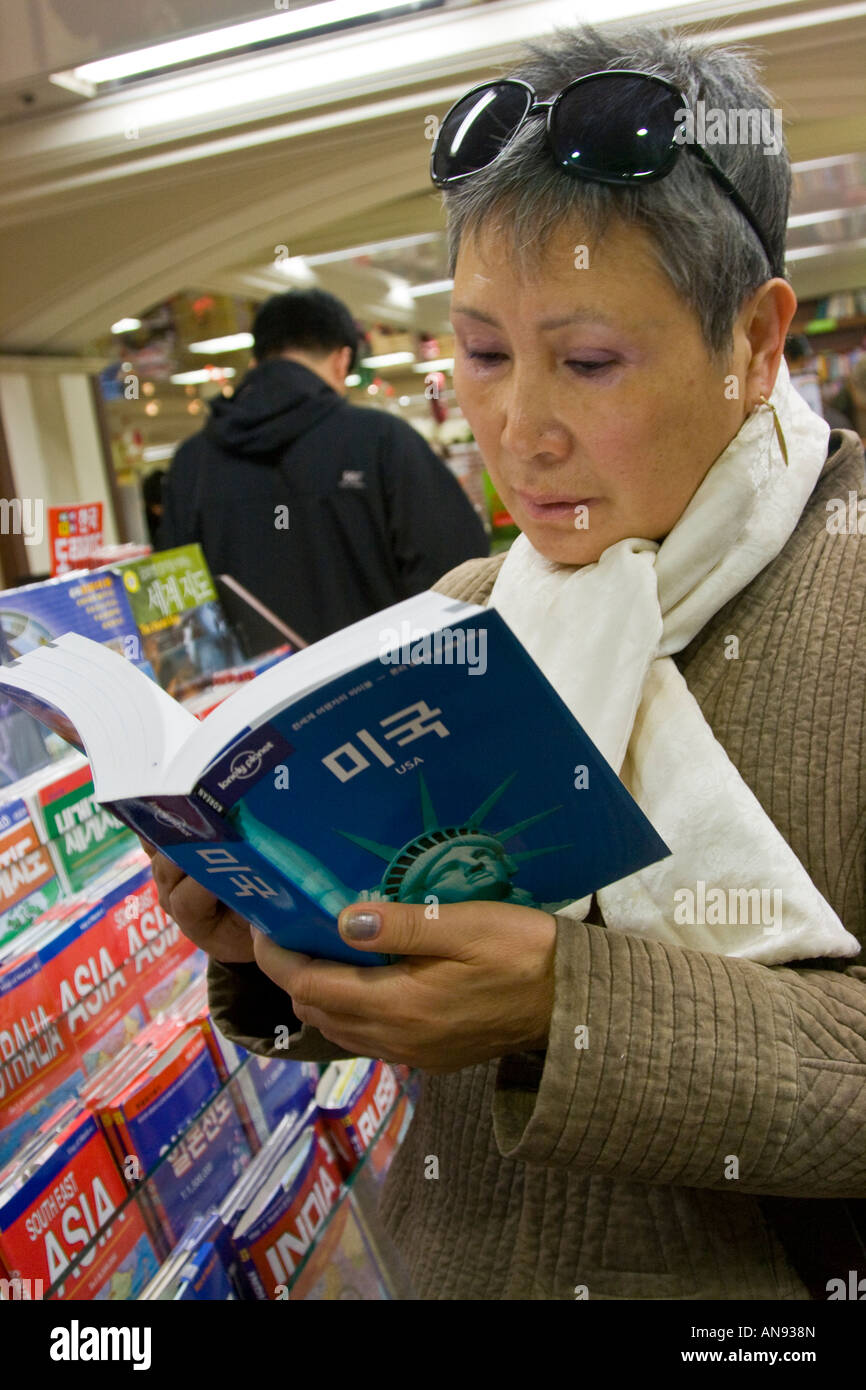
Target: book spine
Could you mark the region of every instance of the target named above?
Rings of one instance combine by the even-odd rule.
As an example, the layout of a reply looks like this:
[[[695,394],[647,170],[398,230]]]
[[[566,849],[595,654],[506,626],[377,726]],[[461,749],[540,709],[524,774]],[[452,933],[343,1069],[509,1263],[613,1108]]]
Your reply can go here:
[[[232,838],[223,816],[213,807],[207,805],[197,797],[185,796],[126,798],[101,804],[134,833],[171,856],[171,846],[212,840],[216,842]]]
[[[239,1251],[240,1271],[242,1276],[253,1291],[256,1299],[260,1301],[268,1301],[268,1296],[263,1283],[247,1248],[243,1246]]]
[[[44,844],[53,865],[62,889],[64,896],[70,895],[76,890],[62,854],[59,850],[55,841],[49,840]]]

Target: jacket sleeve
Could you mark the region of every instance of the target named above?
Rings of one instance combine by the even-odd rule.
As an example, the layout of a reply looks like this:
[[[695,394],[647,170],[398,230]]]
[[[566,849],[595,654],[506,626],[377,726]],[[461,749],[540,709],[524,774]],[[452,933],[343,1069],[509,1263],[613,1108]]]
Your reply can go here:
[[[198,514],[199,470],[198,450],[192,440],[181,445],[176,452],[163,483],[162,496],[163,511],[157,537],[159,549],[166,549],[202,540]]]
[[[325,1038],[320,1032],[301,1023],[293,1012],[291,998],[265,975],[255,963],[228,966],[210,959],[208,967],[208,992],[210,1013],[218,1030],[231,1041],[258,1055],[308,1061],[328,1061],[356,1055],[347,1053]],[[278,1029],[289,1028],[289,1046],[277,1045]]]
[[[466,560],[488,555],[489,546],[483,525],[460,484],[444,463],[436,456],[419,433],[404,422],[392,419],[382,461],[392,553],[408,597],[430,587],[445,573]]]
[[[866,1198],[866,967],[771,968],[745,960],[690,950],[557,917],[555,1004],[546,1055],[501,1059],[493,1105],[494,1127],[500,1152],[508,1159],[655,1184],[732,1190],[773,1196]]]

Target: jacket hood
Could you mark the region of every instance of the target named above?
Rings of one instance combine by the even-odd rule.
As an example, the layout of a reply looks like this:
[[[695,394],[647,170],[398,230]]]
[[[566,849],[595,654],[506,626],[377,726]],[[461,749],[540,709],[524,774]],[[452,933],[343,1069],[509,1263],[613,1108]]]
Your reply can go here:
[[[251,369],[242,379],[232,397],[217,396],[211,404],[211,418],[206,427],[206,435],[216,444],[231,453],[277,463],[283,450],[314,427],[329,414],[343,404],[342,399],[326,382],[300,363],[278,358],[267,361]]]

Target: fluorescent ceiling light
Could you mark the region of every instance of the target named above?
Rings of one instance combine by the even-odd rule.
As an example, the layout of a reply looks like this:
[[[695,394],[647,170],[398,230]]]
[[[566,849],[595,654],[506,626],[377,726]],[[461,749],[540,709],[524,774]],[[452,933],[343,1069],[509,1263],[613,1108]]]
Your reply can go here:
[[[440,280],[412,286],[409,287],[409,293],[413,299],[426,296],[450,291],[453,287],[454,283],[453,279],[444,279]]]
[[[782,16],[710,31],[705,30],[686,36],[686,41],[704,45],[713,41],[738,42],[779,33],[783,34],[812,27],[823,27],[829,23],[843,22],[866,15],[866,3],[855,3]]]
[[[61,73],[55,76],[98,85],[209,58],[253,45],[270,42],[293,35],[366,17],[373,19],[388,11],[408,7],[413,0],[328,0],[328,2],[292,10],[182,38],[83,64],[71,70],[71,74]]]
[[[368,357],[361,360],[361,365],[370,368],[413,363],[415,362],[415,356],[413,352],[404,351]]]
[[[833,242],[790,250],[786,252],[785,258],[787,262],[809,259],[822,256],[845,254],[866,248],[866,237],[854,240]]]
[[[413,371],[419,373],[427,373],[433,371],[447,371],[452,369],[454,365],[454,358],[442,358],[426,362],[416,362],[413,367]]]
[[[249,333],[239,333],[188,344],[188,350],[195,353],[217,353],[230,352],[252,347],[254,342],[253,335]]]
[[[308,266],[314,266],[352,259],[381,252],[424,244],[441,239],[442,235],[439,231],[430,233],[394,238],[326,253],[308,255],[303,258]]]
[[[359,385],[361,379],[359,373],[351,373],[345,379],[345,385],[348,387]]]
[[[312,284],[317,278],[310,268],[307,260],[301,256],[294,256],[276,262],[276,268],[289,278],[303,284]]]
[[[171,384],[180,385],[197,384],[234,377],[237,369],[231,367],[216,369],[203,368],[174,374],[169,377]]]
[[[141,320],[131,317],[120,319],[111,325],[111,332],[116,335],[120,335],[137,330],[141,327]]]
[[[851,163],[859,164],[865,157],[861,154],[843,154],[845,155],[828,156],[792,163],[791,168],[793,173],[806,172],[814,170],[821,170]]]
[[[403,310],[410,310],[415,306],[408,283],[404,280],[394,278],[385,297],[385,304]]]
[[[790,228],[806,226],[839,219],[864,211],[865,204],[856,204],[843,208],[822,210],[810,213],[797,214],[789,217],[787,225]]]

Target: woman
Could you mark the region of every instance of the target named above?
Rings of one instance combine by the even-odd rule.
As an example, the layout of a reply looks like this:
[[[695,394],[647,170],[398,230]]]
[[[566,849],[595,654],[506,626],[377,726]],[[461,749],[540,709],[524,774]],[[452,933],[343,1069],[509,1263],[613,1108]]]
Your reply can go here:
[[[439,584],[446,594],[498,606],[673,848],[671,859],[553,917],[522,904],[448,904],[430,921],[421,906],[361,903],[341,913],[341,931],[357,945],[403,956],[402,964],[362,972],[281,951],[164,862],[154,861],[164,906],[211,955],[211,1002],[219,1027],[254,1051],[272,1053],[275,1028],[289,1023],[296,1058],[372,1055],[421,1067],[424,1095],[386,1187],[382,1212],[421,1298],[807,1298],[808,1292],[761,1209],[766,1196],[855,1197],[866,1195],[866,970],[851,964],[866,926],[861,785],[864,585],[855,538],[827,535],[827,502],[859,486],[864,457],[854,436],[830,431],[791,391],[782,353],[796,298],[781,273],[790,184],[786,153],[769,142],[770,119],[748,125],[752,139],[702,152],[690,140],[684,112],[773,112],[742,57],[698,50],[644,29],[618,38],[582,29],[534,51],[518,73],[547,102],[582,75],[623,71],[654,76],[597,79],[568,90],[546,123],[522,87],[475,91],[445,120],[434,155],[434,180],[445,189],[454,262],[455,387],[499,493],[523,532],[507,556],[466,563]]]

